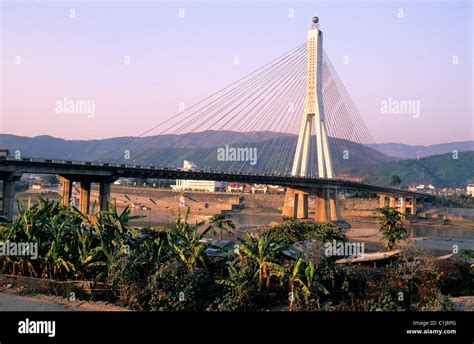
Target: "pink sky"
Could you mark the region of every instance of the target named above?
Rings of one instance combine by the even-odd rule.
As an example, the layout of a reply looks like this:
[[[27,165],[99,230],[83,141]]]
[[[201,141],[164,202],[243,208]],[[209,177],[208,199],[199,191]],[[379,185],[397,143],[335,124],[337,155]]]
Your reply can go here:
[[[304,41],[310,18],[315,12],[321,17],[321,27],[325,34],[325,48],[363,117],[376,142],[395,142],[411,144],[431,144],[454,141],[473,140],[472,93],[472,5],[470,1],[436,2],[402,2],[396,5],[382,1],[358,2],[352,5],[342,2],[251,3],[239,2],[224,6],[217,2],[181,3],[154,2],[150,3],[59,2],[19,3],[7,1],[2,3],[1,45],[2,67],[0,132],[25,136],[48,135],[70,139],[89,139],[137,135],[177,112],[180,102],[189,106]],[[380,102],[389,99],[420,101],[421,114],[417,119],[408,114],[380,114]],[[56,102],[65,98],[76,100],[90,100],[95,102],[96,112],[93,118],[84,114],[58,114],[55,110]],[[404,8],[404,18],[398,18],[398,8]],[[124,56],[130,56],[130,65],[123,64]],[[75,8],[76,18],[70,18],[70,8]],[[186,10],[184,18],[179,16],[179,8]],[[233,64],[236,54],[240,59],[240,65]],[[349,56],[349,64],[343,64],[343,56]],[[452,64],[453,56],[458,56],[459,64]],[[21,57],[21,64],[15,64],[16,55]],[[294,9],[294,17],[289,16],[289,9]]]

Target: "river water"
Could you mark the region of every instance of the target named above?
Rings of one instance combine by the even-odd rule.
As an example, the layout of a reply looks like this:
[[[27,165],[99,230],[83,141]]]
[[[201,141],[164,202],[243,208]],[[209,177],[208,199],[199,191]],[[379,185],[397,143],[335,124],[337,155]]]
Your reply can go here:
[[[431,250],[439,254],[446,254],[452,252],[454,244],[460,249],[474,249],[474,225],[464,226],[450,224],[444,225],[421,225],[415,224],[411,225],[407,224],[406,227],[410,237],[415,245],[419,247]],[[281,219],[281,214],[243,214],[235,213],[232,219],[237,229],[236,237],[239,237],[260,227]],[[173,221],[177,216],[177,212],[160,213],[151,211],[133,210],[132,215],[144,215],[145,217],[138,222],[142,225],[156,225],[157,223]],[[378,231],[378,224],[374,222],[356,221],[351,222],[351,229],[355,232],[367,230]],[[197,221],[205,221],[209,216],[193,216],[191,213],[190,220],[191,224]],[[233,239],[225,235],[223,239]],[[382,244],[378,245],[374,246],[382,249]],[[473,211],[474,209],[467,209]]]

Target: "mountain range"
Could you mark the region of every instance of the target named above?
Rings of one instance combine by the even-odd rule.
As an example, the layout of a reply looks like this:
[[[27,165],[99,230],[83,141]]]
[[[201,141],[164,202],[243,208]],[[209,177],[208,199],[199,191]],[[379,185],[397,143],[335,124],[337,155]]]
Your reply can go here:
[[[410,145],[398,143],[391,143],[377,144],[377,150],[387,156],[402,159],[415,159],[448,153],[452,153],[454,151],[461,152],[470,151],[474,151],[474,141],[462,141],[458,142],[453,142],[423,146],[425,145]]]
[[[145,164],[153,164],[159,166],[182,166],[183,160],[192,160],[197,166],[220,170],[235,170],[236,162],[228,162],[218,161],[216,151],[224,144],[233,147],[256,149],[258,153],[258,161],[255,166],[239,163],[238,168],[242,172],[289,173],[298,136],[286,133],[262,132],[205,131],[193,133],[139,137],[120,137],[96,140],[68,140],[47,136],[27,137],[5,134],[0,134],[0,148],[7,148],[20,151],[23,157],[37,157],[53,159],[82,160],[124,162],[124,152],[130,154],[130,163]],[[466,183],[474,181],[474,141],[455,142],[424,146],[418,145],[413,146],[399,143],[386,143],[373,146],[368,146],[337,138],[329,138],[334,170],[338,173],[348,173],[353,176],[359,176],[374,184],[389,185],[391,175],[397,174],[405,185],[415,183],[432,183],[438,186],[464,187]],[[317,167],[315,159],[309,162],[308,170],[316,175]],[[311,144],[314,148],[314,136]]]

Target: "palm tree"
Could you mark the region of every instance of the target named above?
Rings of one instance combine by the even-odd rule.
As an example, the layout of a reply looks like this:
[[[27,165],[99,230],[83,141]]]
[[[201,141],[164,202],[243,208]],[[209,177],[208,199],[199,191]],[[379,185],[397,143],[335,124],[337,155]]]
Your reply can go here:
[[[231,219],[232,219],[232,215],[230,214],[217,214],[212,216],[209,222],[209,225],[207,229],[211,231],[209,232],[215,235],[219,233],[219,239],[222,240],[223,234],[224,232],[230,234],[230,235],[234,235],[233,231],[235,228],[235,226]]]
[[[256,278],[258,275],[258,286],[260,291],[263,284],[263,280],[266,279],[266,285],[268,286],[270,277],[268,265],[275,256],[281,249],[281,247],[277,246],[269,240],[268,235],[264,235],[258,238],[259,239],[254,239],[251,235],[247,235],[242,239],[238,238],[238,248],[239,252],[243,252],[249,258],[256,262],[257,268],[255,274]]]

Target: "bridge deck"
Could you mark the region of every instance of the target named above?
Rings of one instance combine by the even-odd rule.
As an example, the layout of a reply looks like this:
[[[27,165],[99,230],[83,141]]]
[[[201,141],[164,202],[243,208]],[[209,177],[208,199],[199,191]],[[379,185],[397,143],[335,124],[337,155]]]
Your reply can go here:
[[[18,159],[9,158],[0,159],[0,174],[15,172],[23,173],[53,174],[82,176],[92,178],[101,178],[105,177],[116,178],[145,178],[168,179],[209,180],[231,182],[251,183],[286,186],[311,191],[321,187],[334,188],[341,190],[354,190],[419,197],[432,197],[434,196],[422,193],[356,182],[335,178],[331,179],[325,178],[257,174],[222,172],[202,170],[188,170],[167,168],[163,167],[108,163],[80,161],[26,158]]]

